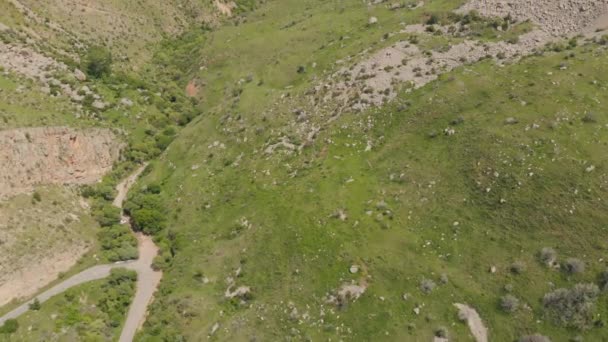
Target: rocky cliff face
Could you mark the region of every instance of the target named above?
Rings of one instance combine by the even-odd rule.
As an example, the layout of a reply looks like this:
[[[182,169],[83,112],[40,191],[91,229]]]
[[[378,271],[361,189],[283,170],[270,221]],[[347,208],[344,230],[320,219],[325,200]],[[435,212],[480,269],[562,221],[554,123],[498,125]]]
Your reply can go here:
[[[111,131],[106,129],[93,129],[77,130],[65,127],[50,127],[46,128],[34,128],[0,131],[0,198],[4,198],[32,190],[34,186],[45,184],[83,184],[92,183],[98,180],[111,169],[113,164],[118,158],[123,145]]]

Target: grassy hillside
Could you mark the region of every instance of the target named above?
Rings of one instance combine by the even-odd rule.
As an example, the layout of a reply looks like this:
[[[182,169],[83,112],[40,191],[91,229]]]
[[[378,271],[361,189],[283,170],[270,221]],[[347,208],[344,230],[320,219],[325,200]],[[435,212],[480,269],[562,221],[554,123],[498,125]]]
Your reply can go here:
[[[157,236],[164,250],[157,263],[165,271],[161,287],[140,340],[201,340],[212,334],[218,340],[284,339],[405,340],[428,341],[437,329],[444,326],[455,340],[470,340],[468,328],[459,321],[454,303],[463,302],[476,308],[490,329],[491,340],[509,341],[537,331],[561,341],[580,334],[593,341],[607,337],[602,328],[606,296],[602,295],[585,331],[556,325],[542,302],[544,294],[557,288],[595,282],[606,266],[602,258],[607,247],[602,241],[606,219],[605,127],[606,48],[592,44],[565,52],[527,58],[517,64],[500,67],[489,61],[463,67],[412,93],[403,92],[393,104],[359,113],[345,113],[331,122],[331,105],[308,113],[310,122],[323,127],[313,144],[304,146],[301,152],[279,149],[267,154],[265,149],[286,136],[297,145],[305,143],[293,110],[310,107],[305,95],[343,60],[370,45],[373,50],[392,42],[382,38],[385,33],[398,31],[401,22],[416,23],[425,20],[432,11],[456,8],[457,1],[432,1],[423,9],[395,11],[353,2],[285,1],[269,3],[248,16],[245,24],[187,36],[164,54],[177,63],[173,72],[186,73],[200,82],[204,114],[183,130],[165,154],[150,167],[133,209],[146,199],[166,203],[164,228]],[[346,284],[366,288],[358,300],[346,297],[336,303],[329,300]],[[543,247],[555,248],[562,270],[545,266],[538,256]],[[500,309],[501,298],[508,293],[519,299],[519,309],[510,314]],[[567,258],[578,258],[586,264],[585,272],[572,274],[564,270]],[[251,291],[230,299],[226,295],[242,286]],[[379,17],[380,26],[368,27],[369,16]],[[163,191],[151,193],[143,185],[153,185]]]
[[[165,38],[171,38],[193,27],[216,26],[227,17],[213,1],[193,0],[147,1],[85,1],[71,0],[51,1],[5,0],[0,3],[3,10],[0,16],[0,22],[32,38],[30,42],[55,52],[60,56],[78,57],[87,46],[101,45],[109,47],[123,66],[134,67],[141,67],[149,61],[154,50],[153,45]],[[236,1],[240,6],[233,11],[235,15],[250,8],[253,1]]]
[[[115,184],[141,161],[152,160],[141,181],[133,188],[126,206],[135,228],[154,235],[161,251],[154,264],[163,271],[163,278],[138,341],[262,340],[430,341],[434,335],[449,335],[451,341],[473,340],[454,303],[465,303],[476,309],[488,328],[491,341],[510,341],[538,332],[560,342],[580,337],[590,341],[608,340],[606,329],[608,274],[605,259],[608,215],[607,134],[608,45],[578,39],[499,66],[491,58],[467,63],[419,89],[402,89],[392,103],[359,111],[347,111],[332,92],[338,71],[353,67],[371,53],[403,41],[415,42],[428,58],[466,39],[436,31],[414,34],[402,31],[406,25],[453,20],[449,13],[465,2],[460,0],[431,0],[416,8],[417,1],[380,2],[305,0],[239,1],[233,18],[217,17],[215,1],[188,1],[155,2],[102,2],[42,1],[35,13],[49,21],[30,25],[48,35],[49,45],[63,49],[75,42],[47,28],[56,22],[88,45],[102,42],[116,56],[114,72],[82,82],[58,75],[78,88],[86,85],[109,104],[104,110],[59,96],[49,97],[31,84],[25,94],[16,75],[0,74],[0,117],[6,127],[60,124],[113,127],[130,143],[121,162],[100,184],[83,189],[83,195],[93,199],[92,214],[104,228],[99,236],[110,249],[103,257],[121,259],[112,242],[122,247],[127,231],[115,232],[118,210],[109,206]],[[60,328],[68,338],[87,340],[86,327],[97,327],[95,338],[112,339],[119,329],[97,310],[69,323],[48,321],[50,311],[89,312],[89,303],[58,299],[43,308],[42,315],[29,313],[17,334],[0,337],[41,338]],[[516,40],[534,27],[530,22],[519,23],[506,32],[490,20],[477,19],[467,37],[484,43]],[[24,16],[10,6],[2,20],[11,25],[23,25]],[[96,299],[103,285],[93,284],[82,290]],[[84,64],[66,57],[70,69]],[[86,60],[86,49],[69,50]],[[32,324],[38,329],[27,333],[23,327]],[[75,3],[71,13],[59,9]]]

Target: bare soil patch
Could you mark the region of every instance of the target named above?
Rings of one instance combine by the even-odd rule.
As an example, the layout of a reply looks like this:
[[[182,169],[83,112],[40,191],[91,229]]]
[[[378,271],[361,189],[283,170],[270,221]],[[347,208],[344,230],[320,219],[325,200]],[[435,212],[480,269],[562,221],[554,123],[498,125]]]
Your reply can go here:
[[[191,80],[187,85],[185,91],[187,96],[192,97],[198,96],[199,88],[195,80]]]

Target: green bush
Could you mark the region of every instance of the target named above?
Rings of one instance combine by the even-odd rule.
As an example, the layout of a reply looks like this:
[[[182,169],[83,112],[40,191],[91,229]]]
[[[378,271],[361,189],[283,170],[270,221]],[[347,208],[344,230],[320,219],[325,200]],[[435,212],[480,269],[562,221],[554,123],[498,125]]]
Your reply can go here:
[[[5,322],[0,328],[0,333],[3,334],[12,334],[16,332],[18,330],[19,326],[18,321],[14,319],[9,319],[5,321]]]
[[[160,189],[153,183],[151,192],[141,192],[129,199],[125,206],[125,210],[131,215],[132,222],[135,229],[151,235],[156,234],[163,230],[166,226],[166,211],[163,205],[160,195]]]
[[[546,294],[543,299],[543,306],[548,317],[555,323],[567,327],[582,329],[586,329],[591,325],[595,308],[595,304],[600,292],[598,286],[594,284],[577,284],[571,289],[562,288]]]
[[[93,211],[93,216],[99,224],[103,227],[107,227],[121,223],[120,222],[120,215],[121,211],[120,208],[115,207],[109,203],[104,203],[96,207]]]
[[[37,311],[41,309],[41,304],[37,297],[35,298],[33,302],[29,304],[29,309],[35,311]]]
[[[89,49],[86,56],[85,61],[85,69],[88,75],[95,78],[100,78],[111,73],[112,57],[110,51],[103,47],[99,46],[94,46]]]
[[[131,302],[131,299],[135,291],[135,282],[137,278],[137,274],[133,271],[120,268],[110,270],[112,271],[107,281],[102,287],[102,289],[104,296],[100,298],[97,305],[101,311],[107,314],[108,318],[106,324],[110,327],[117,327],[121,324]]]
[[[103,229],[97,234],[100,242],[102,251],[106,258],[107,259],[112,262],[137,259],[138,256],[137,241],[127,225],[114,225]]]

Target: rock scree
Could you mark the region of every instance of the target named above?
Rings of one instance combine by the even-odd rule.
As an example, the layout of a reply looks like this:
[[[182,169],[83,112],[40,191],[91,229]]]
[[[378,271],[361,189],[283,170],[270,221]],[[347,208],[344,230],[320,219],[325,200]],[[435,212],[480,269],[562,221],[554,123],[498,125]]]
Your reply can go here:
[[[96,182],[107,172],[111,170],[113,164],[119,157],[123,145],[109,129],[90,128],[81,130],[64,127],[43,127],[39,128],[29,128],[0,131],[0,199],[31,191],[36,185],[59,184],[86,184]]]

